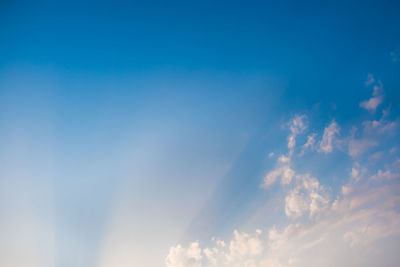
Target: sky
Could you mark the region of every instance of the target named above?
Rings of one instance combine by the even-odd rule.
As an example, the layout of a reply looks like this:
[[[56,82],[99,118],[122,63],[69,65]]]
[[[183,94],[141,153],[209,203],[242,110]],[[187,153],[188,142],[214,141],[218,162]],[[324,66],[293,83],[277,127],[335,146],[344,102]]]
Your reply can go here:
[[[4,1],[0,1],[0,217],[0,265],[11,267],[189,267],[368,266],[398,266],[400,242],[400,4],[396,1],[37,1]]]

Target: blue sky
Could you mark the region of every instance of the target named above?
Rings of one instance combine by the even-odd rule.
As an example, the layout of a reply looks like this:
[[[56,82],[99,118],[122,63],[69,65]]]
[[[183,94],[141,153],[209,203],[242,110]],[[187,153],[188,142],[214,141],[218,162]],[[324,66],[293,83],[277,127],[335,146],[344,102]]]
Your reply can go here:
[[[398,203],[399,158],[400,44],[400,5],[395,1],[245,1],[158,2],[92,1],[3,1],[0,6],[0,212],[5,219],[0,222],[0,263],[9,266],[118,266],[290,266],[331,265],[307,254],[311,244],[322,242],[317,254],[332,260],[330,264],[365,266],[365,262],[355,262],[351,256],[363,251],[373,251],[374,259],[387,266],[394,266],[398,256],[393,251],[400,243],[397,231],[382,231],[400,226],[398,209],[386,203]],[[368,223],[373,234],[348,222],[334,221],[341,215]],[[348,203],[356,203],[366,198],[364,212],[375,216],[364,217]],[[344,237],[342,241],[323,235],[328,231]],[[381,194],[386,201],[375,203],[373,197]],[[303,234],[287,236],[294,228]],[[346,244],[352,248],[347,251],[340,251]],[[293,251],[292,246],[305,249]]]

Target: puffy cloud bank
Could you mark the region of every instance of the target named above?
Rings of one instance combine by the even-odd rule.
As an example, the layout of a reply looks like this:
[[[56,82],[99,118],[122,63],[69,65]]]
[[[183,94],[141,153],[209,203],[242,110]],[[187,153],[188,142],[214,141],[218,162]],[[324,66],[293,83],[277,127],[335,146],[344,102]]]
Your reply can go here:
[[[390,121],[387,108],[379,120],[365,120],[354,126],[348,135],[344,135],[336,121],[329,122],[319,138],[316,133],[309,133],[306,143],[296,146],[296,137],[306,132],[308,125],[308,118],[304,115],[296,115],[288,124],[288,154],[278,155],[275,168],[266,174],[261,185],[265,190],[271,190],[271,186],[278,183],[283,190],[284,212],[287,218],[286,224],[268,229],[256,229],[250,233],[234,231],[232,238],[228,240],[212,239],[212,245],[204,247],[196,240],[184,248],[181,244],[171,248],[165,262],[167,267],[235,266],[246,267],[277,266],[397,266],[400,259],[398,252],[400,245],[400,162],[397,145],[398,139],[397,120]],[[321,183],[319,178],[309,173],[299,173],[291,166],[297,157],[301,157],[306,153],[320,153],[324,155],[335,152],[335,149],[341,149],[352,162],[353,167],[335,195],[331,189]],[[374,76],[369,76],[366,85],[374,85],[373,97],[361,103],[361,107],[371,112],[376,112],[379,105],[383,104],[383,87],[380,81],[376,86]],[[299,154],[294,152],[299,148]]]

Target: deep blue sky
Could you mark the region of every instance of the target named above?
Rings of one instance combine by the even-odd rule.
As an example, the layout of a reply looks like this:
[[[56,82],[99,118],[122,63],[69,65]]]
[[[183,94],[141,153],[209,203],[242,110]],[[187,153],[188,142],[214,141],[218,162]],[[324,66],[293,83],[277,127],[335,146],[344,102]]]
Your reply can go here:
[[[398,17],[399,5],[397,1],[301,1],[253,1],[247,2],[201,1],[195,2],[191,1],[153,2],[142,3],[118,1],[74,2],[69,1],[29,2],[12,1],[1,3],[1,66],[16,64],[32,64],[36,66],[48,66],[65,71],[89,73],[93,75],[115,74],[171,69],[175,70],[231,72],[245,73],[260,72],[276,76],[288,82],[291,96],[300,97],[306,92],[315,96],[311,101],[336,98],[351,87],[354,91],[355,86],[366,73],[373,73],[379,76],[384,76],[389,63],[390,52],[399,50],[400,38],[398,32],[400,25]],[[337,90],[338,86],[348,88],[343,90]]]
[[[100,1],[89,2],[83,1],[50,2],[11,1],[2,3],[1,13],[2,55],[2,64],[10,61],[39,63],[53,65],[64,69],[103,71],[122,71],[166,67],[182,67],[192,69],[236,70],[240,71],[267,70],[284,75],[292,75],[300,70],[307,71],[327,70],[344,72],[357,66],[371,64],[375,67],[381,66],[384,61],[380,55],[385,55],[395,48],[391,46],[399,41],[398,30],[399,23],[398,16],[399,5],[397,1],[364,1],[360,2],[348,1],[307,1],[301,3],[297,1],[252,1],[244,3],[239,2],[209,1],[173,1],[168,3],[156,2],[141,3],[118,1],[114,2]]]

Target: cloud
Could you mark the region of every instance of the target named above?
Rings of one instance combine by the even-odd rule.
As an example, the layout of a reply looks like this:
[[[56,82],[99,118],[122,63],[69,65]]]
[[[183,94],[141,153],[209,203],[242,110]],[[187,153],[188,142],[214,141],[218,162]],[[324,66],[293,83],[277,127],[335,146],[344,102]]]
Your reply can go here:
[[[389,108],[385,110],[383,110],[381,118],[378,120],[367,120],[362,123],[365,133],[370,134],[391,134],[396,130],[398,126],[398,122],[397,120],[393,121],[389,120],[388,118],[390,111],[389,112]]]
[[[291,160],[292,159],[286,156],[283,155],[278,158],[278,162],[286,164],[290,163]]]
[[[299,156],[303,156],[306,150],[309,149],[314,149],[314,146],[316,141],[315,139],[317,134],[315,133],[313,134],[312,134],[307,137],[307,141],[306,142],[302,147],[302,149],[300,153],[299,152]]]
[[[380,170],[378,170],[378,173],[372,177],[370,178],[377,180],[384,180],[382,181],[388,180],[392,180],[396,179],[400,177],[399,173],[393,173],[389,170],[384,171]]]
[[[202,246],[197,242],[192,243],[186,248],[179,245],[172,248],[167,258],[168,267],[193,266],[207,267],[212,266],[227,267],[328,266],[397,266],[400,258],[396,250],[400,245],[400,170],[400,161],[396,147],[396,139],[390,139],[398,122],[388,120],[388,111],[383,111],[382,119],[361,122],[352,129],[361,129],[356,140],[354,130],[349,137],[344,137],[348,146],[348,152],[353,162],[347,177],[340,179],[336,189],[322,184],[321,181],[329,182],[325,176],[321,180],[309,172],[301,173],[292,166],[297,166],[293,154],[297,136],[306,130],[305,116],[296,116],[289,124],[290,133],[288,137],[289,154],[278,156],[276,168],[265,175],[262,185],[267,191],[271,185],[280,180],[283,205],[282,215],[286,216],[285,220],[280,221],[280,225],[248,233],[235,230],[231,238],[225,240],[213,239],[214,244]],[[324,129],[321,141],[316,146],[315,141],[316,134],[309,135],[300,155],[307,149],[317,146],[317,152],[329,153],[333,151],[337,136],[341,131],[334,120]],[[382,146],[378,139],[385,135],[386,146]],[[368,80],[368,84],[375,82],[372,75]],[[341,168],[333,161],[331,167]],[[377,148],[378,152],[374,151],[369,153],[372,147]],[[173,266],[171,259],[175,259],[176,264]]]
[[[327,196],[326,191],[320,184],[317,178],[312,177],[308,174],[296,177],[296,186],[286,194],[285,212],[291,221],[286,226],[280,227],[273,226],[265,231],[258,230],[254,233],[239,232],[235,230],[230,241],[217,241],[213,246],[200,249],[198,243],[192,243],[186,250],[179,245],[171,249],[167,258],[169,262],[168,267],[193,266],[205,266],[232,267],[246,266],[250,267],[275,266],[375,266],[379,263],[385,266],[389,266],[387,250],[391,244],[385,245],[388,239],[400,246],[400,214],[398,208],[400,204],[400,189],[399,172],[395,168],[397,161],[395,161],[391,170],[380,171],[375,175],[368,176],[363,179],[353,179],[361,174],[359,170],[365,167],[358,166],[351,171],[349,182],[342,187],[342,191],[332,202]],[[307,212],[311,215],[307,221],[298,219]],[[171,265],[171,259],[177,259],[177,265]],[[364,255],[359,257],[353,255]]]
[[[397,196],[399,192],[398,188],[394,189],[386,186],[375,188],[366,188],[353,190],[349,190],[346,194],[340,197],[316,220],[305,224],[297,223],[292,223],[285,227],[281,231],[275,230],[273,237],[269,240],[271,250],[269,254],[278,258],[283,267],[289,265],[290,258],[296,258],[297,262],[296,266],[304,266],[311,265],[315,257],[319,257],[329,259],[330,263],[319,264],[318,266],[333,266],[338,265],[353,266],[353,259],[343,257],[349,252],[355,253],[357,251],[374,249],[377,242],[388,237],[395,236],[400,234],[400,215],[395,208],[400,202]],[[334,258],[329,250],[333,250],[339,251],[340,258]],[[369,266],[368,260],[374,260],[372,254],[364,263]],[[347,264],[337,264],[343,261]],[[385,259],[380,258],[383,263]],[[320,249],[316,248],[317,244]],[[361,264],[357,266],[365,266]]]
[[[171,248],[166,260],[166,267],[207,267],[216,266],[220,267],[311,266],[396,266],[399,258],[391,253],[391,246],[399,247],[400,243],[400,177],[400,158],[395,158],[390,165],[386,164],[375,173],[356,161],[349,173],[349,178],[335,197],[331,198],[329,193],[330,189],[322,186],[318,178],[308,173],[298,174],[288,165],[292,159],[282,155],[278,160],[278,167],[266,175],[264,184],[268,186],[280,178],[281,184],[284,188],[284,213],[289,220],[287,224],[281,227],[273,226],[263,231],[258,229],[253,233],[240,232],[235,230],[232,238],[227,240],[213,239],[214,244],[210,246],[201,246],[199,242],[192,242],[186,249],[180,245]],[[357,257],[353,255],[363,255]]]
[[[254,263],[251,259],[260,255],[263,249],[263,245],[261,240],[260,240],[259,236],[263,232],[260,230],[256,230],[256,235],[252,236],[246,233],[239,233],[236,229],[234,232],[234,237],[231,241],[229,245],[229,252],[227,255],[227,262],[234,263],[241,262],[245,262],[246,266],[254,265]]]
[[[378,146],[381,140],[383,135],[392,135],[396,132],[398,125],[398,120],[392,121],[386,118],[389,116],[389,109],[385,109],[387,110],[383,110],[381,118],[378,120],[366,120],[362,122],[362,128],[358,131],[359,135],[357,139],[354,137],[357,132],[357,128],[354,128],[352,135],[348,144],[348,154],[352,157],[359,157],[372,148]],[[379,154],[369,155],[371,159],[375,158],[379,156]]]
[[[287,165],[283,166],[278,168],[270,172],[264,177],[264,181],[263,185],[264,187],[268,187],[274,183],[279,178],[281,178],[281,184],[286,185],[284,184],[289,184],[292,180],[296,172]]]
[[[349,155],[353,157],[356,157],[362,154],[371,148],[378,145],[378,142],[372,139],[363,139],[359,140],[353,139],[349,141]]]
[[[297,184],[288,194],[285,199],[285,214],[290,218],[294,219],[299,217],[308,212],[310,217],[312,217],[327,206],[329,198],[324,188],[320,185],[319,180],[315,178],[310,176],[310,174],[303,175],[297,175],[296,180],[297,180]]]
[[[332,121],[329,126],[324,129],[324,131],[322,139],[319,144],[319,152],[328,153],[332,152],[333,150],[333,144],[335,139],[336,138],[334,137],[340,133],[340,129],[336,122],[334,121]]]
[[[307,129],[307,125],[306,120],[307,120],[307,116],[303,115],[296,115],[289,123],[289,128],[291,133],[288,137],[288,141],[289,155],[290,157],[292,155],[296,144],[296,136],[300,134],[305,130]]]
[[[382,103],[384,98],[383,95],[383,85],[379,80],[378,85],[373,85],[373,96],[368,100],[364,101],[360,103],[360,107],[372,112],[375,112],[378,106]],[[374,82],[372,81],[369,84]]]
[[[191,243],[188,248],[183,248],[180,244],[175,247],[171,247],[169,251],[169,253],[166,259],[166,267],[198,267],[202,266],[201,264],[201,260],[203,256],[202,250],[199,246],[199,242],[195,242]]]
[[[288,147],[289,151],[288,156],[282,155],[277,159],[278,166],[273,170],[268,173],[264,178],[262,186],[264,187],[268,187],[274,183],[277,179],[281,178],[281,184],[284,185],[290,184],[292,180],[295,175],[295,171],[290,167],[291,158],[293,154],[296,143],[296,136],[303,132],[307,129],[307,122],[306,124],[307,117],[304,115],[295,115],[293,119],[288,123],[289,127],[290,133],[288,137]]]

